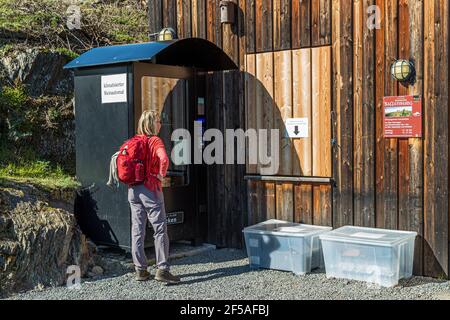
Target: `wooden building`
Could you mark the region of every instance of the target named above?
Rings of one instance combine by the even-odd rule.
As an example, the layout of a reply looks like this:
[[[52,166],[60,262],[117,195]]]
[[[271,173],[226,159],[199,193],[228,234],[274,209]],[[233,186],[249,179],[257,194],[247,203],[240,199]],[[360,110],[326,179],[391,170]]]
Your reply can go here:
[[[208,241],[221,246],[242,247],[242,227],[271,218],[338,227],[345,225],[354,225],[416,231],[418,235],[416,242],[414,273],[418,275],[449,276],[449,167],[448,163],[449,141],[449,0],[233,0],[236,12],[234,24],[221,24],[219,0],[149,0],[149,24],[151,33],[160,31],[164,27],[173,27],[179,38],[196,37],[205,38],[222,48],[239,67],[239,71],[208,73],[205,89],[208,128],[283,128],[285,118],[307,117],[309,121],[309,138],[291,139],[281,137],[280,170],[276,176],[262,176],[258,165],[208,165]],[[424,117],[422,138],[383,138],[383,96],[422,95]],[[414,60],[416,68],[416,83],[410,86],[402,86],[390,76],[391,62],[401,58]],[[379,7],[380,29],[368,29],[367,22],[374,4]]]

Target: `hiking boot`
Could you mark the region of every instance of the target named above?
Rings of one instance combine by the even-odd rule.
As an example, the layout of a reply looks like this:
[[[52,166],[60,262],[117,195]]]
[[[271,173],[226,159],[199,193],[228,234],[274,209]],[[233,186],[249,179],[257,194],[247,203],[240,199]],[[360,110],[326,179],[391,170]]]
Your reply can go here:
[[[176,276],[171,274],[168,270],[158,269],[157,268],[155,276],[155,280],[171,284],[179,283],[180,282],[180,278]]]
[[[145,281],[149,279],[150,275],[150,273],[146,270],[136,270],[136,280],[139,281]]]

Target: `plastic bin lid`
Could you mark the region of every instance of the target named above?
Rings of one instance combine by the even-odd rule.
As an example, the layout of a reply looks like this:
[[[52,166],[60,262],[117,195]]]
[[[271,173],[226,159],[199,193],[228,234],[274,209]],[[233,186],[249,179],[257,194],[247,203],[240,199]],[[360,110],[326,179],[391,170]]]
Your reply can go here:
[[[251,226],[244,228],[243,232],[257,233],[262,234],[271,234],[276,235],[289,236],[302,237],[311,235],[316,233],[320,233],[331,230],[331,227],[318,226],[296,223],[273,219]]]
[[[418,234],[416,232],[392,230],[376,228],[372,228],[349,226],[344,226],[327,233],[319,236],[321,240],[326,240],[356,243],[376,244],[383,245],[391,245],[414,237]]]

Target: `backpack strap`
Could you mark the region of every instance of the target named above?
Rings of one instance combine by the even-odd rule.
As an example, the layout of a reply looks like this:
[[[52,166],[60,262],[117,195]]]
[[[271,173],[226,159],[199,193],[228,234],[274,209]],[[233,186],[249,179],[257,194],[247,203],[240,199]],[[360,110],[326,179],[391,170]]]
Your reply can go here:
[[[119,151],[112,155],[110,163],[109,180],[108,178],[107,186],[111,187],[112,188],[114,187],[119,188],[119,181],[117,171],[117,156],[119,155],[120,151]]]

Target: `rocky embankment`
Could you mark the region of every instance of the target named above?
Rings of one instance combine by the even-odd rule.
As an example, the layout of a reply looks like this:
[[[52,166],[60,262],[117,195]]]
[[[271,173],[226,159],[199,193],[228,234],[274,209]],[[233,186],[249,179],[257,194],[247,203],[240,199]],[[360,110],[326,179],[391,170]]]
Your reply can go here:
[[[71,265],[79,265],[82,276],[88,274],[95,266],[93,256],[96,247],[90,243],[78,228],[73,212],[74,190],[66,190],[44,191],[31,185],[2,181],[0,187],[0,296],[19,291],[48,286],[55,286],[63,284],[66,280],[67,267]]]
[[[0,0],[0,114],[0,155],[1,165],[41,160],[62,168],[67,173],[73,176],[75,169],[75,155],[73,81],[72,71],[63,69],[65,64],[84,51],[97,46],[147,41],[148,36],[146,2],[133,0],[112,1],[78,1],[77,5],[82,13],[81,29],[69,30],[66,22],[70,3],[55,1],[25,0],[18,3]],[[80,265],[82,276],[94,277],[102,274],[126,272],[130,266],[95,253],[96,247],[83,236],[77,225],[73,214],[74,190],[45,191],[27,184],[20,184],[7,177],[0,180],[0,295],[39,287],[59,285],[65,282],[67,265]]]
[[[0,122],[6,122],[10,128],[10,137],[16,130],[16,145],[32,146],[38,156],[54,162],[74,165],[75,144],[74,127],[73,77],[71,72],[62,67],[73,58],[64,53],[39,47],[29,48],[19,45],[0,54],[0,92],[8,88],[19,88],[23,93],[21,104],[15,108],[11,106],[15,101],[3,101],[3,118]]]

